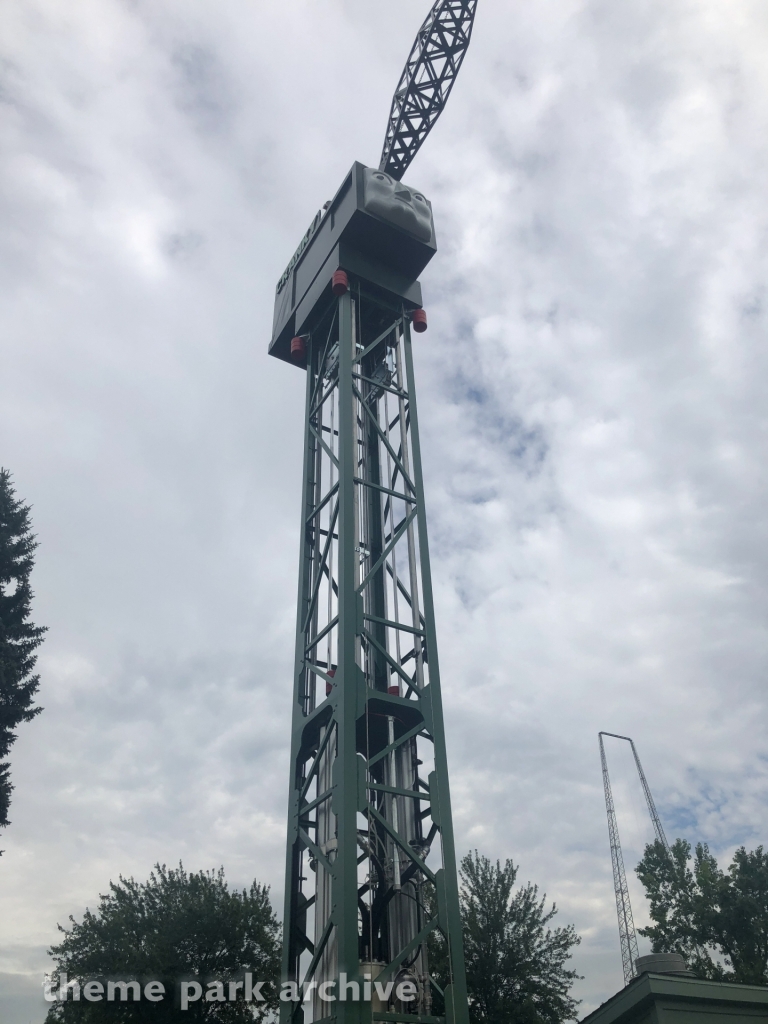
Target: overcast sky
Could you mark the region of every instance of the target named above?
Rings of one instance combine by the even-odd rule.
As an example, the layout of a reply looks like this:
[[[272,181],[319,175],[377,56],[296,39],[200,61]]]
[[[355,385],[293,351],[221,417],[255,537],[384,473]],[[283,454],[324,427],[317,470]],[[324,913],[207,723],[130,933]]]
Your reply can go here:
[[[480,0],[472,44],[447,110],[407,175],[433,202],[440,251],[421,278],[431,329],[416,341],[422,443],[458,850],[513,858],[584,937],[575,957],[584,1012],[619,989],[622,979],[597,741],[599,728],[634,737],[668,835],[706,841],[719,858],[766,840],[766,691],[768,587],[766,341],[768,201],[768,10],[763,0]],[[233,885],[259,878],[282,895],[291,671],[297,570],[303,383],[300,371],[267,357],[275,283],[314,213],[337,189],[353,160],[377,164],[392,92],[429,0],[77,0],[5,0],[0,46],[2,159],[0,457],[32,511],[40,545],[34,577],[35,620],[50,627],[40,658],[42,715],[21,729],[11,757],[15,789],[0,867],[0,1017],[4,1024],[40,1024],[45,1013],[40,987],[57,922],[82,914],[120,873],[145,879],[156,860],[197,870],[222,865]],[[627,867],[631,870],[652,834],[627,749],[607,741]],[[648,918],[635,878],[630,878],[637,922]]]

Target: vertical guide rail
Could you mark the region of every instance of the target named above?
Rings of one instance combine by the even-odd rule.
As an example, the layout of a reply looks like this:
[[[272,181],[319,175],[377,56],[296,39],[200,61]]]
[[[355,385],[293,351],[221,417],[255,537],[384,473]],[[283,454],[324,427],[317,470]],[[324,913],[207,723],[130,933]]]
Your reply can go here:
[[[613,735],[599,732],[599,743],[606,807],[618,922],[623,973],[625,985],[629,983],[635,975],[635,963],[639,954],[618,829],[603,740],[603,735]]]
[[[308,340],[301,540],[293,706],[282,981],[295,984],[292,1000],[281,1002],[281,1023],[423,1021],[468,1024],[468,1009],[424,502],[409,322],[399,302],[358,280],[353,290],[319,308]],[[436,930],[444,935],[448,951],[448,978],[438,979],[430,973],[428,939]],[[404,983],[412,999],[397,995]]]
[[[460,1020],[468,1005],[463,949],[461,916],[459,906],[458,879],[448,783],[448,773],[436,641],[436,631],[429,559],[426,516],[423,494],[423,483],[410,330],[408,320],[403,317],[404,337],[404,349],[410,392],[410,411],[414,472],[418,504],[418,533],[422,564],[422,585],[427,637],[430,642],[430,683],[432,690],[432,717],[435,749],[434,754],[435,764],[434,783],[439,785],[440,811],[440,832],[444,870],[448,944],[451,969],[450,994],[446,996],[447,1014]],[[447,1005],[453,999],[453,1006]]]

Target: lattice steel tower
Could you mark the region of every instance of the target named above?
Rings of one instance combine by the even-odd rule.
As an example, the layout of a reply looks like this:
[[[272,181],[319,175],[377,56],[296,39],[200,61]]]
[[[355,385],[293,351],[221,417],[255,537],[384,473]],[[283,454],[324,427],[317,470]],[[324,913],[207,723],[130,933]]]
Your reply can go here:
[[[619,932],[622,963],[625,985],[635,977],[635,963],[639,955],[637,940],[626,877],[614,804],[603,740],[604,735],[619,739],[630,743],[657,841],[661,842],[669,855],[669,846],[633,741],[628,737],[601,731],[599,735],[599,743],[605,798]]]
[[[394,99],[380,168],[355,163],[334,198],[316,216],[278,283],[270,353],[306,370],[306,389],[300,563],[294,681],[282,980],[298,984],[294,1001],[281,1003],[282,1024],[304,1021],[468,1021],[467,1001],[422,476],[411,333],[427,329],[418,276],[437,248],[430,204],[422,192],[399,181],[441,110],[469,41],[476,0],[436,2],[419,33]],[[428,939],[434,934],[447,958],[448,985],[443,987],[429,970]]]

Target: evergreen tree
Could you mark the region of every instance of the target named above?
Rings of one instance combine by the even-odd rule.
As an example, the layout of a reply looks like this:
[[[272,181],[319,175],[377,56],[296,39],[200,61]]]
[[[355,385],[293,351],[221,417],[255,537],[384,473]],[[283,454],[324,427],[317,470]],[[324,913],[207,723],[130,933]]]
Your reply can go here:
[[[41,712],[41,708],[32,706],[39,684],[39,675],[33,675],[36,660],[35,651],[42,642],[46,628],[35,626],[30,620],[32,595],[30,576],[34,563],[34,552],[38,545],[31,531],[30,506],[23,504],[16,496],[8,470],[0,469],[0,827],[9,825],[8,813],[12,788],[9,775],[10,764],[5,760],[16,737],[15,730],[20,723],[29,721]]]
[[[743,847],[737,850],[727,872],[723,872],[705,844],[697,844],[691,869],[691,844],[678,838],[671,848],[671,858],[659,841],[647,846],[637,871],[650,902],[651,927],[640,930],[640,934],[650,938],[653,952],[679,952],[686,958],[689,968],[700,977],[739,983],[768,985],[768,857],[761,846],[749,852]]]
[[[280,964],[280,927],[269,900],[269,888],[254,881],[249,890],[229,890],[223,871],[187,873],[181,864],[174,870],[158,864],[145,883],[120,877],[118,883],[110,882],[110,893],[101,896],[97,912],[86,911],[81,923],[70,917],[71,928],[59,927],[65,938],[49,951],[57,966],[51,976],[51,988],[56,991],[65,972],[68,984],[78,981],[80,999],[52,1002],[45,1024],[101,1024],[105,1022],[146,1022],[159,1023],[206,1021],[227,1024],[249,1024],[276,1010]],[[245,972],[251,972],[253,982],[267,982],[261,992],[267,1001],[244,1002],[244,983],[235,991],[236,1001],[207,1001],[203,995],[183,1010],[174,1001],[175,983],[190,978],[221,980],[224,984],[222,995],[229,996],[229,982],[243,981]],[[165,992],[159,1001],[124,999],[88,1001],[83,992],[84,982],[98,982],[106,993],[109,978],[136,979],[145,987],[149,979],[162,983]]]
[[[514,891],[518,868],[509,860],[494,863],[474,850],[461,860],[461,905],[471,1024],[558,1024],[575,1018],[578,1001],[571,996],[570,989],[579,975],[565,967],[580,939],[572,925],[552,929],[548,926],[557,913],[555,904],[545,910],[546,895],[539,897],[537,886],[529,883]],[[430,944],[430,970],[444,984],[449,980],[446,974],[445,942],[439,932]]]

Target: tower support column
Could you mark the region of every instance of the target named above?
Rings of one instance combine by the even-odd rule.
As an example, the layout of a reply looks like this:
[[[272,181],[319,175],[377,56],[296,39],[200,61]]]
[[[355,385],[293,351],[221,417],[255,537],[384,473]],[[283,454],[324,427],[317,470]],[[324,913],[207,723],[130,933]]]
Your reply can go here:
[[[354,1022],[415,1020],[467,1024],[466,987],[421,466],[409,318],[401,301],[359,277],[341,297],[326,295],[315,307],[306,339],[307,378],[301,544],[294,683],[284,930],[283,981],[296,983],[298,999],[281,1005],[282,1024],[327,1020]],[[430,966],[430,952],[447,963],[447,976],[436,977]]]

